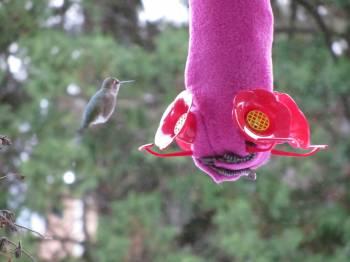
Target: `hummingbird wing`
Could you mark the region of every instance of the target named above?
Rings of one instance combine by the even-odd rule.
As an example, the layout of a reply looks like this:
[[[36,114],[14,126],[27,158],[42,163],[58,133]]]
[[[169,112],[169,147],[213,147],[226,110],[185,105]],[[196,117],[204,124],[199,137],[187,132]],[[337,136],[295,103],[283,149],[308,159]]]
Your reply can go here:
[[[87,105],[83,114],[83,116],[81,128],[82,129],[86,128],[98,118],[102,110],[103,102],[102,100],[103,94],[101,94],[101,90],[99,90],[90,100]]]

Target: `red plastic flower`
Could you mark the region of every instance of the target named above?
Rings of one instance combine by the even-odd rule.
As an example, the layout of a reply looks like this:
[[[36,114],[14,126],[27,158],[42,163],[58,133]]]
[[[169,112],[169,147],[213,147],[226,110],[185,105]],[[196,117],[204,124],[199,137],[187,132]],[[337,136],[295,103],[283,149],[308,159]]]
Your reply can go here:
[[[247,145],[247,151],[252,152],[271,151],[271,154],[289,156],[308,156],[313,154],[320,150],[328,147],[325,145],[310,145],[310,134],[308,121],[293,99],[285,93],[271,92],[261,89],[255,89],[257,90],[242,91],[237,94],[233,101],[233,118],[240,130],[247,140],[254,144]],[[295,148],[310,150],[309,152],[305,153],[290,152],[274,149],[275,145],[284,143],[287,143]]]
[[[192,104],[192,94],[185,90],[178,95],[175,99],[168,107],[165,111],[162,117],[157,131],[155,137],[155,144],[147,144],[140,147],[139,150],[145,150],[150,153],[159,157],[188,156],[192,155],[191,147],[194,141],[195,136],[196,132],[196,125],[195,118],[194,114],[190,111]],[[179,152],[163,154],[155,152],[151,148],[155,145],[161,150],[165,149],[175,140],[180,148],[184,150]]]

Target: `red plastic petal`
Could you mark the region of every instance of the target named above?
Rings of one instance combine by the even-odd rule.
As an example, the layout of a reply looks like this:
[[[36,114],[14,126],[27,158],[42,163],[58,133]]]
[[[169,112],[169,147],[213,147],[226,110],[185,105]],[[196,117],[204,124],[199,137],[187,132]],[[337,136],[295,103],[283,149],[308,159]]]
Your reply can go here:
[[[182,91],[168,107],[165,111],[162,117],[157,131],[155,137],[155,145],[162,150],[169,146],[178,134],[180,134],[186,125],[188,114],[191,108],[192,104],[192,94],[186,90]]]
[[[294,157],[306,157],[311,156],[315,154],[319,151],[328,147],[325,145],[318,145],[316,146],[311,146],[306,149],[310,150],[311,151],[304,153],[300,153],[287,151],[283,151],[275,149],[272,149],[271,152],[272,154],[276,155]]]
[[[290,132],[289,137],[294,138],[294,140],[288,143],[292,146],[297,148],[301,147],[302,148],[307,148],[310,144],[310,131],[308,122],[306,118],[293,99],[289,95],[282,93],[275,92],[277,99],[287,106],[291,113],[291,117],[292,117],[291,121]]]

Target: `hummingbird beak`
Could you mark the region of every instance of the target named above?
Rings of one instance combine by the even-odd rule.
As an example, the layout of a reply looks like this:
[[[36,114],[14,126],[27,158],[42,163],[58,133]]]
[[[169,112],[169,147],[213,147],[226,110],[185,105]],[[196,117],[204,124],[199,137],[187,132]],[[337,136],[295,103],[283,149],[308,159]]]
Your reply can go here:
[[[128,80],[124,81],[120,81],[119,83],[121,84],[134,82],[136,80]]]

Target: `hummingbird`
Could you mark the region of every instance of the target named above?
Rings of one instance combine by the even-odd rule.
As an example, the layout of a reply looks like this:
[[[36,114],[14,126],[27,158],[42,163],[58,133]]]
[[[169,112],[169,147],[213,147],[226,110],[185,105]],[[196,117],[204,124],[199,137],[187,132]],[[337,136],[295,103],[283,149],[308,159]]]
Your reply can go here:
[[[110,118],[114,111],[116,106],[116,100],[121,84],[132,82],[135,80],[121,81],[116,78],[111,77],[107,77],[103,82],[101,87],[91,98],[85,108],[82,119],[81,125],[77,133],[82,133],[91,125],[101,124],[107,122]]]

